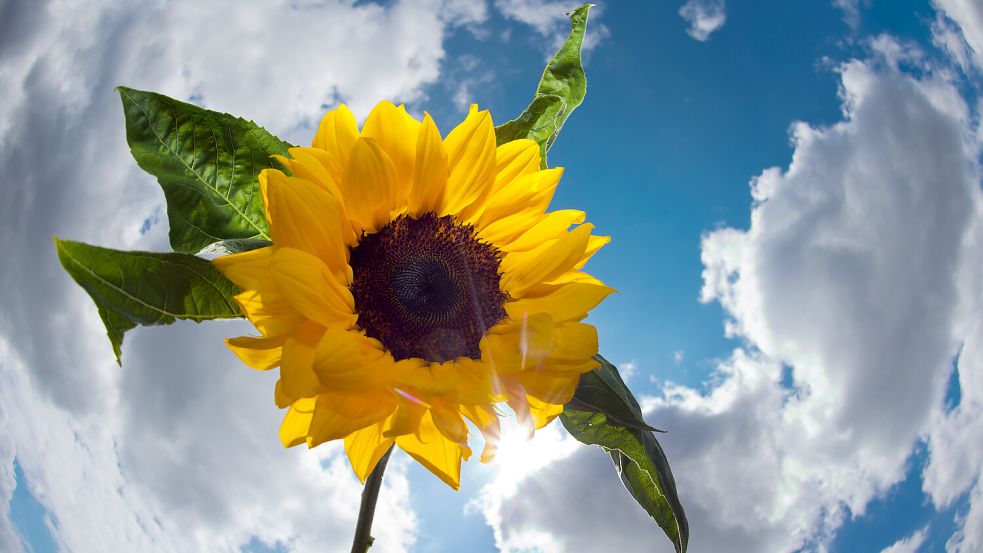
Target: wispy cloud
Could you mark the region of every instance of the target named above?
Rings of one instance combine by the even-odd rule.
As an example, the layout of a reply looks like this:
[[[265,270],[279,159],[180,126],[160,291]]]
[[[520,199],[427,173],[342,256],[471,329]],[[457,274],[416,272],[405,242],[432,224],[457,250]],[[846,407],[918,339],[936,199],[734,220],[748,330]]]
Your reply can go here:
[[[833,0],[833,4],[837,7],[842,10],[844,23],[856,30],[859,26],[861,18],[861,9],[869,5],[870,0]]]
[[[494,0],[495,6],[506,18],[529,25],[544,37],[553,37],[552,51],[562,43],[569,32],[569,27],[566,14],[582,5],[581,1],[555,0]],[[591,11],[591,23],[588,27],[583,46],[583,51],[589,51],[598,45],[609,33],[609,29],[598,20],[602,13],[602,6],[595,6]]]
[[[939,12],[939,19],[933,29],[936,39],[940,43],[953,54],[966,70],[971,62],[979,72],[983,72],[983,4],[975,0],[933,0],[933,4]]]
[[[625,362],[618,365],[618,369],[620,374],[625,381],[628,382],[637,374],[638,368],[638,363],[634,359],[629,361]]]
[[[690,25],[687,32],[691,37],[699,41],[707,41],[714,32],[723,26],[726,20],[725,0],[688,0],[680,9],[678,13]]]
[[[927,538],[928,534],[928,528],[926,527],[917,531],[911,535],[901,539],[887,548],[883,549],[880,553],[917,553]]]

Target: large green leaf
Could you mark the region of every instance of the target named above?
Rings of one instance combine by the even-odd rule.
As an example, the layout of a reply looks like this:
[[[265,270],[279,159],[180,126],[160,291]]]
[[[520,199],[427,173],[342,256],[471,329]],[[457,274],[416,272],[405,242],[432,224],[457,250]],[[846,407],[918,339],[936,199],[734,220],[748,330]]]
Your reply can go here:
[[[177,319],[197,321],[241,317],[241,312],[232,297],[239,292],[236,286],[222,275],[209,261],[189,254],[124,251],[102,248],[55,237],[54,241],[61,264],[77,283],[86,290],[96,304],[119,363],[124,332],[140,325],[164,325],[173,323]]]
[[[515,119],[496,128],[496,138],[499,145],[513,140],[527,138],[540,143],[542,167],[547,168],[546,156],[567,118],[584,99],[586,91],[586,79],[581,60],[581,49],[585,34],[589,10],[592,5],[587,4],[568,14],[571,24],[571,33],[547,65],[543,73],[533,100],[525,110]]]
[[[601,363],[601,368],[582,375],[574,397],[567,405],[571,409],[599,412],[605,414],[609,422],[614,425],[660,432],[662,431],[650,426],[644,421],[640,407],[621,377],[616,368],[600,355],[594,357]]]
[[[235,239],[270,239],[257,180],[260,170],[274,165],[271,154],[287,155],[289,145],[252,122],[227,114],[214,112],[155,93],[118,87],[124,110],[127,140],[134,158],[142,169],[157,177],[166,197],[171,247],[176,251],[194,253],[217,241]]]
[[[679,553],[686,552],[689,532],[684,510],[678,498],[674,481],[666,456],[651,429],[644,421],[638,404],[618,374],[617,369],[598,355],[602,367],[584,375],[573,401],[566,405],[560,419],[565,428],[582,443],[597,445],[609,453],[626,488],[633,497],[659,525]]]

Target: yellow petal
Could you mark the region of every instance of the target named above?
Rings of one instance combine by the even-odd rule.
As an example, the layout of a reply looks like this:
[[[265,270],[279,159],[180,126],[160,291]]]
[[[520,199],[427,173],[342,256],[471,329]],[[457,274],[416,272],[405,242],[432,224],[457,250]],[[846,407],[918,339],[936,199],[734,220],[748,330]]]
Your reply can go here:
[[[420,363],[416,365],[404,365],[395,378],[396,385],[406,390],[416,390],[429,397],[435,395],[442,396],[450,394],[456,391],[458,375],[461,369],[452,361],[441,363]]]
[[[528,139],[518,139],[503,144],[496,149],[496,176],[494,190],[499,190],[521,176],[536,172],[540,169],[540,147],[535,141]]]
[[[292,402],[299,398],[311,397],[319,393],[322,388],[312,368],[314,357],[315,347],[324,329],[315,323],[307,322],[296,329],[284,342],[280,373],[280,394]]]
[[[504,305],[506,312],[511,319],[520,320],[525,316],[536,313],[549,313],[554,321],[558,322],[581,319],[615,290],[605,286],[574,282],[557,286],[550,286],[540,285],[530,288],[530,293],[524,297],[515,301],[507,301]],[[543,295],[533,296],[537,291]]]
[[[413,180],[415,159],[417,154],[417,137],[420,123],[407,113],[404,106],[397,107],[387,100],[378,103],[368,116],[363,127],[361,136],[373,139],[376,143],[389,157],[393,164],[395,172],[395,183],[401,197],[405,198]]]
[[[492,460],[497,449],[501,434],[501,429],[499,417],[492,405],[462,405],[460,408],[461,413],[469,420],[476,425],[486,441],[480,459],[481,463],[486,463]]]
[[[532,216],[543,216],[552,198],[563,172],[563,168],[553,168],[532,173],[521,177],[513,181],[492,195],[486,200],[484,209],[475,227],[481,229],[493,222],[514,214],[522,212]],[[517,229],[517,233],[525,232],[527,228]]]
[[[234,353],[247,365],[258,370],[267,370],[279,366],[285,338],[281,336],[275,336],[270,338],[260,337],[244,336],[226,339],[225,344]]]
[[[388,156],[372,139],[360,138],[352,150],[342,178],[342,186],[347,212],[350,218],[356,221],[368,232],[375,232],[387,223],[399,200],[394,167]]]
[[[346,436],[344,442],[345,448],[355,474],[363,484],[374,469],[381,458],[394,442],[394,439],[382,437],[381,431],[384,422],[380,422],[356,431]]]
[[[348,285],[347,250],[342,236],[344,228],[349,226],[340,201],[309,181],[294,177],[287,177],[281,173],[271,173],[269,177],[268,190],[271,214],[274,221],[271,231],[275,245],[302,250],[318,257],[330,268],[341,284]]]
[[[258,184],[264,209],[264,213],[268,226],[272,226],[272,219],[270,215],[268,192],[268,178],[270,174],[275,172],[280,173],[279,169],[262,169],[258,176]]]
[[[437,403],[430,410],[431,417],[435,426],[442,435],[449,440],[466,445],[468,437],[468,429],[460,413],[456,409]]]
[[[592,325],[578,322],[568,322],[555,326],[555,348],[550,352],[549,359],[564,362],[574,362],[588,359],[598,353],[598,340],[596,328]]]
[[[247,290],[233,297],[250,322],[265,336],[277,336],[289,333],[298,325],[306,320],[282,295],[277,288],[267,288],[263,291],[253,290]]]
[[[483,362],[489,364],[498,375],[505,375],[540,366],[555,348],[554,323],[548,314],[537,313],[516,321],[510,321],[494,326],[479,343]]]
[[[287,333],[304,320],[303,316],[292,307],[283,296],[269,269],[269,263],[274,250],[272,246],[212,259],[212,262],[223,274],[244,291],[234,297],[245,315],[264,336],[275,336]]]
[[[514,413],[517,423],[521,426],[525,426],[529,427],[531,436],[532,416],[531,418],[529,401],[518,375],[507,375],[501,377],[500,382],[508,405]]]
[[[581,269],[596,252],[602,247],[611,242],[611,237],[607,236],[595,236],[591,235],[584,253],[579,261],[574,266],[575,269]]]
[[[427,410],[429,405],[401,390],[397,390],[397,410],[390,416],[385,425],[383,431],[384,436],[394,438],[398,436],[418,433],[420,421]]]
[[[446,150],[438,129],[430,115],[426,114],[423,122],[419,129],[416,144],[416,157],[413,182],[407,201],[409,214],[416,217],[428,212],[440,212],[442,208],[440,203],[443,198],[448,176],[448,158]]]
[[[559,210],[546,214],[534,225],[513,240],[500,246],[501,250],[509,252],[520,251],[527,251],[535,248],[547,241],[562,237],[572,225],[583,223],[585,219],[585,212],[577,210]]]
[[[227,278],[243,290],[251,289],[255,290],[270,286],[275,287],[268,269],[268,264],[273,254],[274,248],[270,246],[214,258],[211,263]]]
[[[569,402],[573,397],[579,383],[580,373],[556,373],[549,371],[526,371],[520,375],[520,379],[527,394],[544,403],[563,405]]]
[[[497,396],[497,385],[494,371],[490,365],[479,360],[464,357],[454,361],[454,370],[457,375],[455,395],[461,403],[476,404],[494,403],[504,399]]]
[[[568,271],[550,280],[544,281],[543,285],[545,286],[560,285],[572,282],[591,284],[598,286],[606,286],[603,282],[589,274],[581,271]],[[532,292],[539,288],[533,288],[529,290]]]
[[[474,107],[463,122],[450,132],[444,142],[448,156],[449,175],[439,215],[456,215],[475,202],[489,193],[494,182],[496,141],[492,119],[487,110],[478,112]]]
[[[305,442],[307,437],[314,410],[315,402],[314,398],[304,398],[294,402],[290,407],[281,424],[279,432],[280,438],[285,447],[291,447]]]
[[[326,167],[336,182],[340,182],[343,170],[347,163],[349,155],[359,135],[355,117],[343,103],[338,108],[327,113],[322,120],[311,146],[327,152],[329,161]]]
[[[290,155],[289,159],[274,155],[283,165],[289,169],[292,175],[312,182],[320,188],[338,200],[343,201],[338,183],[337,176],[328,171],[329,156],[325,151],[317,148],[293,147],[288,150]]]
[[[440,434],[428,412],[421,420],[419,436],[415,434],[402,435],[396,438],[396,444],[452,488],[456,490],[460,488],[460,465],[465,453],[470,451]]]
[[[383,365],[394,365],[393,361],[379,341],[358,332],[340,328],[330,328],[325,331],[320,341],[317,345],[313,361],[313,368],[320,382],[325,388],[334,392],[356,392],[381,391],[390,372]]]
[[[309,319],[327,327],[339,326],[343,328],[348,328],[353,325],[356,319],[354,312],[354,300],[349,289],[338,283],[325,264],[317,257],[297,249],[283,247],[277,249],[269,264],[270,270],[285,298],[295,309]]]
[[[481,227],[477,232],[479,239],[497,246],[508,244],[543,220],[546,215],[537,209],[523,209],[517,212],[504,216]],[[507,253],[511,250],[501,249]]]
[[[536,284],[556,277],[572,268],[582,256],[586,248],[593,225],[587,223],[578,227],[564,236],[527,252],[513,252],[506,255],[502,261],[501,267],[503,271],[502,286],[514,298],[520,298],[528,288]]]
[[[540,402],[533,397],[529,397],[529,410],[533,425],[536,430],[544,427],[563,412],[563,405]]]
[[[496,164],[494,181],[488,191],[481,198],[489,198],[519,177],[538,171],[540,166],[539,147],[537,143],[528,139],[521,139],[512,141],[497,147],[495,152]],[[486,208],[487,201],[476,201],[462,211],[459,218],[470,223],[476,222]]]
[[[343,438],[356,431],[380,422],[391,414],[395,408],[395,401],[391,394],[356,395],[346,394],[323,393],[318,395],[313,418],[310,425],[310,442],[311,448],[324,442]]]
[[[289,406],[292,402],[292,398],[288,397],[283,391],[282,381],[278,379],[275,385],[274,394],[275,405],[276,404],[278,408],[284,408]]]

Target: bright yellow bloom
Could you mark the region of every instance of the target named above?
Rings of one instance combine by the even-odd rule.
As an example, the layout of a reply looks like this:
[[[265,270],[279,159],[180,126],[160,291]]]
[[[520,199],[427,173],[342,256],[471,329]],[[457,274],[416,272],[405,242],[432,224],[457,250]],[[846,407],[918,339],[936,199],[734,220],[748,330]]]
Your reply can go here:
[[[573,394],[582,373],[596,367],[597,339],[595,327],[579,322],[613,290],[579,269],[610,238],[593,236],[581,210],[546,211],[563,169],[540,170],[540,150],[533,140],[517,140],[497,147],[491,115],[473,106],[465,120],[443,139],[429,114],[420,123],[400,107],[383,101],[371,112],[360,132],[353,115],[344,105],[324,116],[311,148],[291,148],[290,159],[278,158],[290,175],[275,169],[262,170],[259,179],[273,246],[214,259],[215,265],[243,291],[235,298],[262,336],[230,338],[226,343],[246,364],[261,370],[281,368],[274,399],[280,408],[289,407],[279,434],[286,447],[342,439],[355,473],[363,482],[393,442],[452,487],[459,488],[461,460],[470,457],[468,420],[485,436],[482,462],[492,458],[499,433],[498,404],[506,401],[521,421],[539,429],[557,416]]]

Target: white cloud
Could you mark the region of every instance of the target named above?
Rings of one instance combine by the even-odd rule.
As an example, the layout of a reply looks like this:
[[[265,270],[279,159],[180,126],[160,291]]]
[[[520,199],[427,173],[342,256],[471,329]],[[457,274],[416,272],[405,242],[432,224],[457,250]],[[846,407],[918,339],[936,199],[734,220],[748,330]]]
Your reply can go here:
[[[13,406],[7,431],[34,494],[56,521],[55,541],[67,551],[236,551],[254,537],[298,551],[348,551],[361,489],[337,444],[308,451],[301,449],[284,450],[275,439],[280,414],[268,404],[275,375],[242,369],[222,348],[222,336],[247,330],[245,323],[201,327],[185,324],[133,334],[117,401],[82,417],[69,416],[35,389],[27,369],[4,342],[0,348],[0,405]],[[416,520],[409,504],[409,491],[404,468],[398,463],[388,472],[380,503],[375,534],[383,551],[407,551],[415,539]]]
[[[928,527],[918,530],[913,534],[902,539],[888,547],[883,549],[880,553],[916,553],[926,539],[928,534]]]
[[[554,38],[550,55],[561,45],[569,33],[569,26],[567,14],[583,4],[579,1],[557,0],[494,0],[495,6],[505,17],[531,26],[541,35]],[[590,20],[584,40],[583,51],[590,51],[609,35],[608,27],[597,21],[602,12],[601,6],[596,6],[591,9]]]
[[[4,406],[0,402],[0,550],[4,551],[15,552],[22,550],[21,542],[10,520],[10,503],[17,485],[14,468],[14,446],[13,441],[7,429],[9,422]]]
[[[933,4],[939,12],[954,23],[955,27],[940,19],[933,28],[937,39],[964,65],[970,58],[979,70],[983,70],[983,4],[975,0],[933,0]],[[960,38],[965,42],[961,45]]]
[[[977,215],[974,227],[967,235],[964,244],[965,258],[977,261],[956,274],[960,297],[961,315],[958,320],[959,333],[965,336],[957,363],[960,403],[950,410],[943,405],[937,406],[931,421],[928,444],[930,459],[923,476],[923,487],[938,507],[947,507],[968,491],[970,507],[962,521],[962,528],[946,547],[949,552],[971,552],[983,549],[983,340],[983,292],[978,285],[983,279],[983,238],[983,206],[978,200],[974,205]]]
[[[904,478],[912,447],[928,434],[933,460],[951,484],[939,486],[937,504],[970,488],[983,465],[974,455],[983,454],[983,402],[983,367],[980,363],[981,307],[979,283],[983,274],[979,153],[967,107],[946,74],[909,58],[911,50],[884,37],[873,45],[871,57],[840,66],[844,120],[827,128],[798,123],[792,129],[794,152],[788,169],[768,168],[752,181],[753,202],[749,230],[722,228],[704,236],[704,301],[719,301],[728,314],[727,332],[748,342],[719,367],[708,383],[709,391],[668,384],[662,396],[642,401],[649,422],[670,432],[659,437],[669,457],[691,525],[691,550],[749,552],[824,549],[847,516],[862,516],[867,505]],[[640,516],[636,506],[578,497],[581,491],[561,478],[536,481],[537,494],[555,504],[578,504],[576,515],[554,516],[546,509],[519,508],[514,519],[490,519],[504,536],[519,528],[541,540],[566,540],[592,552],[597,526]],[[934,437],[952,360],[960,344],[964,344],[959,365],[964,403],[951,414],[950,442]],[[952,539],[966,552],[979,550],[983,515],[983,491],[976,486],[962,532]],[[551,465],[549,474],[601,475],[601,465],[578,452]],[[670,551],[670,544],[655,531],[637,537],[616,531],[619,549]],[[898,61],[923,65],[918,78],[899,69]],[[782,384],[783,365],[792,367],[793,390]],[[962,459],[962,471],[941,470]],[[931,467],[926,474],[926,489],[934,488]]]
[[[509,420],[504,428],[501,448],[491,468],[495,475],[469,507],[481,513],[493,530],[496,548],[503,553],[523,553],[529,551],[544,553],[562,553],[566,551],[631,551],[619,548],[620,539],[629,544],[632,538],[622,538],[644,532],[648,525],[636,516],[619,521],[591,520],[594,537],[589,541],[582,540],[588,528],[569,535],[556,531],[558,525],[585,521],[569,516],[587,504],[616,508],[624,506],[627,495],[614,473],[608,456],[598,450],[584,446],[563,431],[558,421],[537,432],[531,441],[526,432]],[[576,509],[561,508],[562,505],[577,505]]]
[[[723,26],[726,21],[725,0],[687,0],[678,13],[690,25],[686,32],[693,38],[699,41],[707,41],[711,34]]]
[[[961,525],[946,543],[946,553],[977,553],[983,546],[983,528],[981,524],[983,520],[983,487],[978,483],[973,487],[969,497],[970,507],[969,511],[965,516],[957,517],[957,523]],[[973,439],[978,437],[974,434]]]
[[[345,100],[362,115],[378,100],[419,101],[440,73],[444,39],[453,25],[472,25],[484,18],[485,7],[458,1],[396,2],[386,6],[345,1],[243,3],[176,1],[4,3],[0,44],[0,165],[18,175],[4,182],[4,201],[0,203],[0,287],[17,293],[0,294],[0,506],[0,549],[6,551],[11,532],[7,510],[14,456],[36,496],[55,522],[54,540],[65,551],[236,551],[253,538],[291,550],[348,551],[361,489],[336,443],[309,451],[281,449],[276,432],[281,414],[272,403],[273,376],[245,368],[222,347],[222,337],[246,333],[245,324],[180,325],[136,331],[127,337],[122,370],[114,365],[111,350],[91,301],[58,266],[50,239],[52,233],[109,247],[168,250],[164,223],[140,233],[144,221],[160,211],[163,198],[153,178],[140,172],[126,149],[120,105],[113,88],[118,84],[153,90],[251,118],[294,143],[309,142],[323,105]],[[387,474],[375,529],[380,551],[400,552],[412,548],[417,530],[401,455]]]
[[[634,359],[629,361],[618,365],[618,369],[621,376],[625,382],[629,382],[634,375],[637,374],[638,368],[638,364]]]
[[[673,353],[673,359],[676,364],[680,364],[683,360],[685,355],[685,351],[683,350],[678,350]]]
[[[843,11],[843,19],[851,28],[855,29],[859,26],[860,20],[860,10],[870,4],[870,0],[833,0],[834,5]]]

